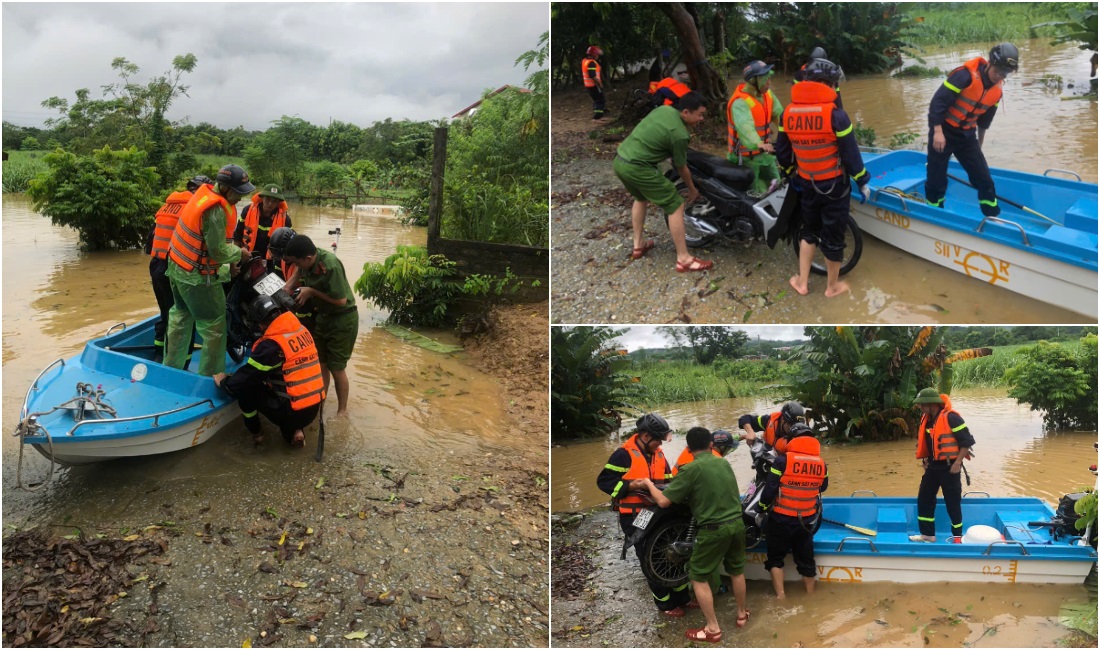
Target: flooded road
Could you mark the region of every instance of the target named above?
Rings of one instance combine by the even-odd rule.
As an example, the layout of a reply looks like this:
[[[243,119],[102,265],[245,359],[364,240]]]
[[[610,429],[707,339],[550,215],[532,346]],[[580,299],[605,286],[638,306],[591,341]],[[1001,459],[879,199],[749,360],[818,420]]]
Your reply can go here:
[[[1052,646],[1069,631],[1057,621],[1062,604],[1087,603],[1095,588],[1082,585],[906,584],[881,583],[847,584],[819,583],[814,597],[807,596],[800,586],[788,586],[786,601],[775,600],[768,582],[749,581],[748,600],[753,616],[745,630],[734,629],[735,608],[730,594],[717,597],[717,612],[729,646],[754,647],[1034,647]],[[1053,505],[1064,493],[1095,484],[1087,465],[1095,462],[1096,431],[1042,433],[1040,416],[996,390],[967,390],[954,395],[954,404],[974,432],[976,458],[966,464],[973,482],[966,491],[983,491],[995,496],[1036,496]],[[589,593],[576,600],[553,599],[555,646],[685,647],[684,629],[702,624],[701,614],[690,612],[684,619],[670,620],[656,614],[633,553],[620,560],[621,538],[615,514],[599,507],[569,534],[554,528],[554,546],[561,537],[593,550],[596,568]],[[855,490],[870,489],[880,496],[912,496],[922,475],[914,456],[914,441],[826,447],[822,454],[829,466],[830,496],[846,496]],[[617,444],[610,440],[552,448],[552,510],[556,513],[590,509],[608,503],[608,497],[595,487],[595,477]],[[776,407],[767,399],[737,399],[666,405],[656,409],[680,432],[694,425],[733,428],[741,413],[771,413]],[[743,445],[728,456],[742,489],[751,477],[747,448]],[[663,446],[672,462],[685,445],[682,433]]]

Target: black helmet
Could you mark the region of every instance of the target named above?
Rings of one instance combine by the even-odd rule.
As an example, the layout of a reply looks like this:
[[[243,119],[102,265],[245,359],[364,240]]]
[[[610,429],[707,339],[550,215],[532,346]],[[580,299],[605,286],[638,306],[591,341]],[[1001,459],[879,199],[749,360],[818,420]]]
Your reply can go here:
[[[636,427],[639,432],[644,433],[648,433],[656,437],[663,438],[672,431],[670,427],[665,419],[657,414],[650,413],[644,415],[637,420]]]
[[[1005,42],[997,45],[992,48],[989,55],[989,64],[1002,70],[1013,72],[1018,72],[1019,51],[1015,45]]]
[[[273,259],[281,259],[288,243],[296,236],[296,232],[292,228],[286,227],[280,227],[271,232],[269,240],[268,249],[271,253]]]
[[[828,56],[825,50],[821,47],[817,46],[811,51],[808,58],[810,62],[820,59],[828,59]]]
[[[806,67],[804,71],[804,79],[807,81],[813,81],[823,83],[833,87],[838,85],[843,74],[841,67],[826,59],[821,58],[811,61]]]
[[[216,179],[217,183],[225,185],[234,191],[242,195],[250,193],[255,189],[254,185],[250,182],[248,174],[244,169],[237,165],[229,164],[221,168],[216,175]]]
[[[723,456],[727,455],[731,451],[735,449],[739,444],[739,439],[733,436],[728,430],[714,430],[712,434],[713,448]]]
[[[186,187],[187,191],[194,192],[198,190],[202,185],[213,184],[214,181],[204,175],[197,175],[187,181]]]
[[[806,423],[799,422],[792,425],[787,432],[786,437],[789,440],[804,436],[814,437],[814,432]]]
[[[255,333],[261,334],[269,323],[275,318],[283,312],[282,308],[278,306],[272,297],[267,295],[258,295],[249,305],[247,316],[247,321]]]
[[[784,421],[791,425],[800,422],[805,423],[805,409],[800,403],[793,401],[784,405],[781,410],[781,416]]]
[[[749,63],[743,70],[743,77],[746,82],[749,82],[758,77],[766,75],[770,73],[774,66],[766,64],[758,59]]]

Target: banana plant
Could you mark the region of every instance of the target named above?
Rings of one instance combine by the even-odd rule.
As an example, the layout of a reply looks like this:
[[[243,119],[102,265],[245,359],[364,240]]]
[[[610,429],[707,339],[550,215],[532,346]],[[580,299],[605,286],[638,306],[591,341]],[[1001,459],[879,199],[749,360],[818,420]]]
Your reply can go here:
[[[625,351],[613,345],[614,339],[625,332],[607,327],[580,326],[571,328],[553,328],[551,334],[551,410],[552,418],[551,437],[555,442],[605,434],[618,429],[624,412],[631,407],[626,401],[632,378],[622,372],[631,362]]]

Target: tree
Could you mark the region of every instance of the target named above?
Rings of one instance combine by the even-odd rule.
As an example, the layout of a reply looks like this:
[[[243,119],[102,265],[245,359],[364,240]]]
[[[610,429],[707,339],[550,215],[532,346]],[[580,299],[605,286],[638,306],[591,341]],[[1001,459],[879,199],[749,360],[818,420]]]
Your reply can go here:
[[[314,140],[319,129],[300,118],[284,116],[274,122],[274,127],[256,137],[243,153],[250,175],[262,183],[277,183],[286,191],[296,191],[305,178],[305,164]]]
[[[712,363],[719,358],[734,359],[742,355],[749,338],[746,332],[731,327],[711,326],[683,326],[679,327],[662,327],[657,329],[675,341],[678,345],[690,348],[699,364],[707,365]]]
[[[708,58],[699,33],[699,27],[694,16],[688,11],[686,3],[670,2],[658,5],[673,25],[683,52],[683,58],[691,78],[690,89],[702,94],[710,105],[724,105],[729,95],[725,81],[708,62]]]
[[[31,182],[28,192],[36,211],[50,218],[55,225],[68,226],[78,230],[82,247],[87,250],[124,249],[140,246],[153,222],[155,213],[159,207],[158,174],[145,164],[145,153],[132,147],[120,151],[105,147],[89,157],[59,150],[43,157],[49,171]]]
[[[600,326],[580,326],[575,328],[561,327],[551,329],[551,441],[562,441],[606,434],[617,430],[629,406],[626,402],[627,388],[632,380],[622,372],[631,362],[614,344],[614,340],[626,331]]]
[[[1045,427],[1052,429],[1080,429],[1093,430],[1097,424],[1097,407],[1099,400],[1097,393],[1097,354],[1096,335],[1088,334],[1081,341],[1080,350],[1073,351],[1060,344],[1041,341],[1037,345],[1019,350],[1023,360],[1005,372],[1004,379],[1010,385],[1009,394],[1019,402],[1031,404],[1031,410],[1042,411]]]

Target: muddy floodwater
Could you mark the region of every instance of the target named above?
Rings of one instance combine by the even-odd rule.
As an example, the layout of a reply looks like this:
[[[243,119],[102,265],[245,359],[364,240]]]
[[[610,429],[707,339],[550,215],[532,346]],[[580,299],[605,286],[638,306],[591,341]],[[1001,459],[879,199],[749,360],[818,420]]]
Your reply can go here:
[[[719,595],[716,608],[729,645],[756,647],[1016,647],[1049,646],[1069,632],[1058,620],[1061,605],[1088,602],[1094,586],[979,584],[820,584],[812,598],[790,582],[786,601],[775,600],[768,582],[749,581],[748,596],[752,618],[745,630],[734,630],[735,608],[730,595]],[[563,646],[685,646],[684,629],[702,625],[702,616],[694,611],[682,620],[664,619],[655,612],[633,553],[619,560],[621,544],[616,515],[599,506],[610,500],[595,487],[595,478],[617,443],[607,440],[552,448],[552,511],[556,514],[583,511],[588,512],[574,532],[562,535],[592,551],[596,568],[590,590],[573,601],[554,597],[553,643]],[[966,464],[973,483],[963,490],[986,492],[994,496],[1036,496],[1053,505],[1064,494],[1096,483],[1088,467],[1095,462],[1096,431],[1042,432],[1041,416],[997,390],[966,390],[954,395],[954,404],[974,432],[976,457]],[[825,447],[822,454],[829,466],[830,496],[847,496],[857,490],[871,490],[879,496],[914,496],[922,472],[914,456],[913,440],[895,442]],[[769,413],[777,408],[769,399],[753,398],[664,405],[656,409],[680,432],[694,425],[733,429],[743,413]],[[746,485],[752,475],[746,446],[742,446],[728,456],[741,487]],[[672,462],[685,445],[682,434],[663,446]]]
[[[505,441],[545,450],[545,432],[516,430],[498,379],[478,371],[461,355],[443,355],[403,342],[378,326],[387,314],[359,298],[360,333],[347,372],[351,383],[349,417],[336,418],[333,392],[327,412],[324,462],[313,462],[317,423],[306,430],[306,450],[291,450],[265,421],[266,442],[255,447],[239,420],[199,447],[169,454],[57,469],[48,485],[35,493],[16,489],[19,445],[13,435],[24,394],[37,373],[54,359],[71,357],[117,322],[133,323],[158,312],[148,276],[148,257],[139,251],[82,253],[74,230],[53,226],[20,195],[3,195],[3,522],[6,532],[41,525],[58,536],[81,530],[121,536],[157,524],[174,533],[159,595],[159,619],[146,642],[153,645],[238,646],[246,640],[265,645],[308,645],[311,632],[325,645],[358,644],[343,635],[362,629],[370,645],[420,646],[424,642],[459,645],[546,645],[546,462],[498,452]],[[353,285],[366,262],[381,262],[401,245],[426,243],[425,229],[405,226],[385,211],[331,209],[290,205],[296,231],[310,235],[319,247],[335,244],[334,228],[341,227],[337,252]],[[261,566],[286,540],[288,530],[301,530],[296,562],[278,562],[271,573]],[[51,464],[28,447],[22,461],[23,482],[39,482],[47,476]],[[319,616],[325,623],[308,628],[279,623]],[[429,591],[442,600],[410,599],[411,590]],[[428,336],[456,344],[449,331],[427,331]],[[286,583],[318,585],[289,595]],[[376,608],[379,593],[398,596]],[[148,592],[135,586],[130,592],[148,599]]]
[[[657,247],[642,260],[630,261],[631,233],[629,210],[631,201],[610,169],[618,137],[592,126],[589,97],[579,88],[553,94],[553,201],[551,211],[553,258],[553,322],[558,323],[612,322],[627,323],[744,323],[865,322],[898,323],[1085,323],[1086,316],[965,276],[865,235],[863,257],[849,276],[850,294],[825,300],[821,278],[811,280],[811,295],[800,298],[789,288],[788,279],[796,270],[796,260],[787,246],[769,250],[765,244],[717,244],[695,252],[702,258],[715,261],[715,269],[705,274],[674,272],[674,248],[659,209],[649,209],[645,237],[654,239]],[[1047,38],[1021,42],[1021,71],[1006,82],[1002,104],[983,144],[989,165],[1041,174],[1051,168],[1074,171],[1091,184],[1099,180],[1096,143],[1099,137],[1099,112],[1096,101],[1070,98],[1088,86],[1089,54],[1070,46],[1051,47]],[[943,78],[893,78],[885,74],[850,76],[841,86],[844,105],[853,120],[876,131],[878,146],[889,147],[895,134],[914,133],[917,140],[902,147],[927,151],[927,106]],[[988,49],[982,44],[930,48],[922,55],[926,66],[948,71]],[[617,110],[634,86],[620,81],[609,90],[608,107]],[[777,75],[771,86],[784,106],[790,101],[791,76]],[[724,145],[695,141],[691,145],[724,156]],[[1065,87],[1049,86],[1040,79],[1044,74],[1062,76]],[[1010,188],[998,188],[1004,198],[1012,199]]]

